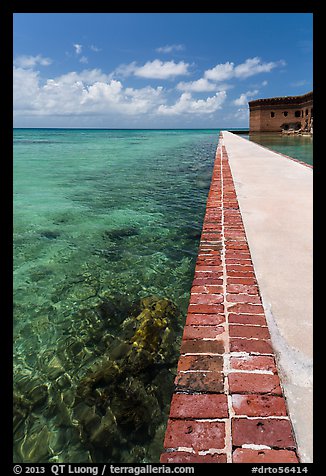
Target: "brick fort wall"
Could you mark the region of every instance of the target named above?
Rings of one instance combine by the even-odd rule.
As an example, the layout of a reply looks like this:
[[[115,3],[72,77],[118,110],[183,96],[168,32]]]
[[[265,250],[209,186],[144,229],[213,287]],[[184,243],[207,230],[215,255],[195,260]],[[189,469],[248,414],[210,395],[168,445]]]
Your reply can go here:
[[[299,130],[310,132],[312,127],[313,109],[313,91],[301,96],[291,96],[270,98],[254,100],[249,102],[250,116],[250,132],[279,132],[290,129]]]

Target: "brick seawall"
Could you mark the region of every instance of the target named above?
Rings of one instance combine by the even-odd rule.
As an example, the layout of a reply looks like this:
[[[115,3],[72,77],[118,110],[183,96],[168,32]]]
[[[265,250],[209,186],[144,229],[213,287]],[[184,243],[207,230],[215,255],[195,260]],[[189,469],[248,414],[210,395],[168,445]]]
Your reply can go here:
[[[161,463],[234,463],[257,462],[294,463],[298,461],[296,444],[276,365],[273,349],[239,207],[226,150],[220,135],[209,193],[185,327],[182,340],[174,391],[161,459]]]

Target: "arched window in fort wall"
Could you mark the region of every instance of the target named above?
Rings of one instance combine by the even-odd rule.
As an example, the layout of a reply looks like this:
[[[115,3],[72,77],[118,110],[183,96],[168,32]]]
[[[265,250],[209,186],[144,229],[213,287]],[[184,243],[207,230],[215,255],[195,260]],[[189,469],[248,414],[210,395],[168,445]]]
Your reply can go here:
[[[271,118],[274,118],[275,116],[275,112],[271,112],[270,115]]]

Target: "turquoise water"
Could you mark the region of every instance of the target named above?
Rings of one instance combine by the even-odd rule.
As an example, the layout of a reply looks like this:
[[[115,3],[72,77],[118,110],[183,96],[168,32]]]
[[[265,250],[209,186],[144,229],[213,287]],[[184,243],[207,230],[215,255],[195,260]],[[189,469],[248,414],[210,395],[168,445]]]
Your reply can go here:
[[[255,133],[248,135],[240,135],[250,140],[273,150],[304,162],[313,166],[313,136],[288,135],[284,135],[277,133]]]
[[[159,462],[178,356],[179,345],[187,307],[218,137],[218,130],[102,130],[14,129],[14,462]]]

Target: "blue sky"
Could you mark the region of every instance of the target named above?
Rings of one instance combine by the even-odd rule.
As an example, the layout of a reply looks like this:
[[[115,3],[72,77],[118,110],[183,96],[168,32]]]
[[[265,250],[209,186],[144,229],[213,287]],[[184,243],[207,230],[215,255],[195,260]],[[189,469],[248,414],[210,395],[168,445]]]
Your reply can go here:
[[[312,89],[312,13],[163,13],[27,14],[14,14],[14,127],[180,128],[248,127],[248,101],[257,98],[303,94]]]

